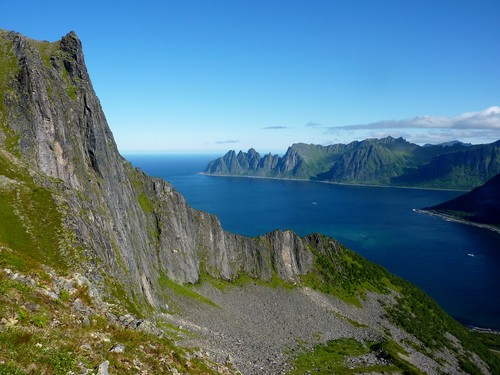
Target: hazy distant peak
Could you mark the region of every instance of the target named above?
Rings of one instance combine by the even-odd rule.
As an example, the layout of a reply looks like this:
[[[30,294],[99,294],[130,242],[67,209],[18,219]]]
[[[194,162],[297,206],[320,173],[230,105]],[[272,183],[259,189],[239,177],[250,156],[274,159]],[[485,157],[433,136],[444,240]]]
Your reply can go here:
[[[450,141],[437,144],[426,144],[422,147],[437,146],[448,147],[456,145],[468,146],[472,146],[472,144],[470,143],[465,143],[458,140],[454,140]]]

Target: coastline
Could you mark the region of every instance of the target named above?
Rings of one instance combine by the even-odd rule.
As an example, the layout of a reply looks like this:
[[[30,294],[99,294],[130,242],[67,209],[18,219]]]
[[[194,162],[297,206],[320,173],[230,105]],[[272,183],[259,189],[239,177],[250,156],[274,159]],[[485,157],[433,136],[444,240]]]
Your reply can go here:
[[[491,334],[500,335],[500,331],[498,330],[487,328],[478,327],[474,326],[465,326],[467,327],[469,331],[481,333],[487,333]]]
[[[374,187],[377,188],[393,188],[404,189],[427,190],[452,191],[463,192],[467,192],[471,190],[459,189],[451,189],[431,187],[404,186],[398,185],[379,185],[373,184],[351,183],[345,183],[329,181],[313,180],[309,179],[291,178],[278,177],[258,176],[241,175],[221,174],[214,174],[202,172],[199,172],[199,174],[208,176],[217,177],[235,177],[239,178],[262,179],[276,180],[293,181],[298,181],[329,184],[344,186]]]
[[[500,228],[493,225],[477,223],[463,219],[450,215],[449,215],[435,211],[422,209],[413,209],[413,211],[422,214],[430,215],[431,216],[435,216],[447,221],[451,221],[463,224],[468,225],[479,227],[493,231],[500,234]]]

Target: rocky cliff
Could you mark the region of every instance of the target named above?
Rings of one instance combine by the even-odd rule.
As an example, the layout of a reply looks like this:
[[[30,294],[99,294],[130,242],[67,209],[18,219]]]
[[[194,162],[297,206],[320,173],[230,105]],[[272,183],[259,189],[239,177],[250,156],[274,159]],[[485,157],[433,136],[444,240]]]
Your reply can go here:
[[[114,276],[127,282],[130,290],[139,287],[150,304],[158,306],[162,305],[161,297],[155,293],[162,273],[179,283],[196,283],[201,272],[228,280],[236,279],[242,272],[268,281],[275,271],[283,279],[293,281],[296,276],[307,272],[311,266],[311,255],[305,251],[300,239],[290,232],[277,232],[256,241],[224,232],[216,218],[206,213],[193,210],[169,184],[159,179],[154,179],[133,168],[120,156],[98,99],[94,92],[84,62],[81,43],[74,33],[70,33],[56,43],[38,42],[14,33],[4,34],[6,55],[16,63],[15,74],[7,78],[2,131],[4,145],[37,173],[45,186],[64,194],[64,204],[68,205],[64,219],[66,226],[73,229],[77,236],[76,240],[85,250],[86,256],[105,265]]]
[[[234,151],[230,151],[224,156],[209,163],[204,172],[213,175],[259,176],[265,177],[306,179],[341,183],[387,185],[463,189],[471,188],[486,181],[500,171],[499,141],[491,144],[471,146],[458,142],[447,145],[420,146],[408,142],[401,138],[386,137],[382,139],[367,139],[361,142],[355,141],[348,144],[338,144],[327,146],[300,144],[291,145],[283,157],[267,155],[262,158],[253,148],[246,153],[240,151],[236,159]]]
[[[169,183],[148,176],[121,158],[85,66],[81,43],[73,31],[55,43],[34,41],[17,33],[0,31],[0,264],[1,314],[8,317],[0,328],[0,370],[10,371],[17,362],[28,361],[23,369],[43,369],[37,358],[52,369],[76,370],[71,361],[76,358],[95,366],[95,351],[115,362],[115,370],[140,371],[138,356],[129,361],[134,364],[124,366],[125,357],[109,357],[132,348],[114,346],[105,351],[102,341],[84,345],[74,324],[85,324],[86,339],[126,340],[139,346],[140,358],[154,357],[151,367],[167,363],[160,348],[170,343],[122,329],[149,325],[127,314],[117,317],[110,311],[119,307],[184,333],[186,327],[197,335],[197,344],[229,365],[209,370],[227,372],[232,366],[231,354],[237,367],[248,373],[266,373],[294,369],[284,352],[292,347],[298,350],[298,337],[309,345],[304,351],[316,344],[347,337],[355,342],[363,358],[351,366],[372,371],[402,370],[459,373],[470,367],[487,374],[498,367],[487,351],[422,292],[344,248],[336,241],[317,234],[302,238],[289,231],[277,231],[252,239],[225,232],[215,216],[191,208]],[[299,173],[302,163],[316,164],[314,156],[308,160],[294,149],[281,159],[271,155],[261,158],[252,149],[247,155],[230,153],[221,166],[270,169],[277,168],[283,173]],[[50,336],[61,345],[48,354],[37,340]],[[176,355],[175,368],[193,369],[198,362]],[[147,332],[162,335],[166,332],[157,327]],[[63,332],[74,338],[72,342],[62,341]],[[405,313],[418,303],[411,318]],[[200,284],[195,290],[183,284]],[[30,337],[22,336],[25,331],[35,332]],[[19,330],[10,329],[21,321]],[[46,316],[53,316],[49,327]],[[184,340],[194,340],[189,333]],[[35,351],[27,355],[24,348]]]

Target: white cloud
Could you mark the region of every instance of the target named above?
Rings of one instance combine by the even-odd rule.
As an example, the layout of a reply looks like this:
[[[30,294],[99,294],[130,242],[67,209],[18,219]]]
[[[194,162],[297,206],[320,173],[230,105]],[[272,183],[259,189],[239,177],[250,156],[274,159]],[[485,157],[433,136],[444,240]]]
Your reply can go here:
[[[480,130],[500,131],[500,106],[492,106],[482,111],[465,113],[458,116],[452,117],[426,116],[417,117],[399,120],[387,120],[371,123],[327,127],[328,131],[335,132],[341,130],[360,130],[364,129],[368,130],[383,129],[457,129],[477,131]],[[496,135],[500,137],[500,132]]]

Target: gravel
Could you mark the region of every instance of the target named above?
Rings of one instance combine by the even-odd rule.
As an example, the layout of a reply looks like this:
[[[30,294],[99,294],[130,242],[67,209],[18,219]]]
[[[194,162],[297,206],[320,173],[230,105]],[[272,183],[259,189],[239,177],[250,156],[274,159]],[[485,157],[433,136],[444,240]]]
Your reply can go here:
[[[163,318],[183,329],[195,333],[184,338],[179,344],[191,347],[198,347],[209,353],[210,357],[223,363],[229,361],[243,374],[281,374],[290,369],[292,357],[305,347],[329,340],[345,337],[353,338],[361,342],[382,340],[383,332],[389,323],[382,318],[384,311],[376,298],[384,298],[390,301],[390,296],[369,295],[361,309],[347,304],[336,298],[331,298],[308,288],[299,287],[289,290],[278,287],[272,288],[251,283],[240,286],[230,286],[222,291],[206,283],[196,288],[197,292],[214,302],[218,306],[212,306],[189,298],[176,296],[175,304],[178,314],[165,314]],[[364,359],[371,364],[383,363],[373,355]]]

